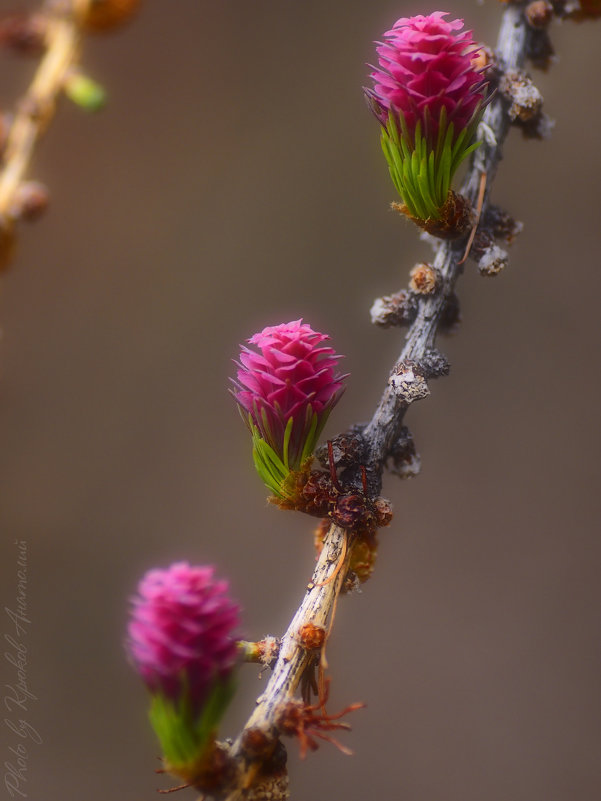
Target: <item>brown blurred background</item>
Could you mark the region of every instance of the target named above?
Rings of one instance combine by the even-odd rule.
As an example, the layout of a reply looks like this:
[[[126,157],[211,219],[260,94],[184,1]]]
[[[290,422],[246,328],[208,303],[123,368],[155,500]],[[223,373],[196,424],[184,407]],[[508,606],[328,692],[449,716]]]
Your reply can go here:
[[[394,194],[379,150],[377,125],[364,106],[361,91],[374,40],[400,16],[434,9],[416,3],[264,0],[148,0],[138,21],[120,33],[87,41],[83,64],[109,90],[110,104],[100,115],[88,116],[65,103],[37,154],[31,176],[49,184],[53,204],[45,220],[22,232],[17,261],[1,284],[0,527],[2,534],[2,606],[15,606],[17,539],[28,542],[30,624],[26,638],[30,687],[37,697],[26,714],[44,740],[30,746],[27,797],[49,801],[144,801],[168,783],[155,775],[157,747],[146,721],[146,694],[125,661],[122,646],[127,600],[144,570],[177,559],[216,563],[242,604],[248,637],[282,633],[313,567],[312,520],[270,509],[251,465],[250,442],[226,389],[239,342],[263,326],[301,317],[330,333],[351,374],[348,392],[329,423],[330,434],[370,416],[402,341],[402,332],[373,330],[368,313],[373,298],[401,288],[413,263],[430,255],[414,230],[387,211]],[[333,711],[359,699],[368,702],[343,740],[356,751],[350,759],[327,745],[300,766],[295,742],[290,745],[293,796],[297,801],[378,798],[408,801],[594,801],[601,796],[599,523],[601,227],[599,223],[601,23],[555,25],[552,36],[560,59],[548,74],[535,76],[557,128],[547,143],[529,142],[512,132],[493,197],[526,223],[503,276],[482,280],[471,262],[459,286],[464,321],[455,337],[440,341],[453,370],[408,417],[423,461],[422,475],[408,484],[388,476],[383,490],[395,503],[395,523],[381,534],[379,569],[360,594],[341,601],[329,650]],[[502,8],[493,1],[448,3],[444,8],[467,19],[479,39],[494,43]],[[223,734],[235,735],[265,682],[249,665]],[[2,55],[2,107],[10,107],[35,66]],[[3,726],[2,764],[15,737]],[[14,669],[3,660],[2,684],[14,682]]]

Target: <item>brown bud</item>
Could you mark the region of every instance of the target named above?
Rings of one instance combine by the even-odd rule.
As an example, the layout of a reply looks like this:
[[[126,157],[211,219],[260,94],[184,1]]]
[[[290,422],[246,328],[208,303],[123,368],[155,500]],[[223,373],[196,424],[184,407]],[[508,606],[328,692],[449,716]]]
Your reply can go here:
[[[389,525],[393,517],[393,511],[392,504],[389,500],[379,496],[374,503],[377,520],[376,527],[385,527]]]
[[[490,248],[486,249],[479,258],[478,265],[479,272],[482,276],[489,277],[494,277],[504,270],[508,262],[508,255],[506,251],[494,243]]]
[[[292,700],[283,705],[279,710],[276,721],[277,727],[281,733],[287,736],[296,736],[301,728],[303,717],[303,704],[297,701]]]
[[[523,71],[511,70],[504,73],[499,84],[500,91],[511,104],[509,110],[509,116],[514,121],[524,122],[533,118],[539,114],[542,107],[543,99],[541,94],[532,81]]]
[[[92,32],[102,32],[109,31],[118,26],[129,21],[136,13],[140,4],[140,0],[90,0],[82,19],[82,26],[86,29]]]
[[[412,323],[417,314],[417,306],[415,298],[410,292],[403,290],[393,295],[381,297],[375,300],[370,311],[371,319],[372,323],[383,328],[387,328],[394,325],[408,325]]]
[[[273,636],[266,636],[265,638],[257,643],[259,660],[263,664],[269,666],[276,660],[279,653],[280,645],[280,640]]]
[[[244,730],[241,739],[241,748],[245,755],[249,759],[261,759],[270,756],[274,749],[276,740],[262,729],[255,727]]]
[[[49,193],[47,188],[41,183],[34,181],[29,181],[22,184],[17,188],[11,208],[11,213],[14,219],[20,219],[29,222],[35,221],[41,217],[47,209],[49,202]]]
[[[7,15],[0,19],[0,44],[5,46],[23,55],[38,56],[44,52],[47,26],[46,16],[38,13],[15,12]]]
[[[523,223],[514,219],[509,213],[497,206],[490,204],[485,214],[484,221],[485,226],[489,228],[494,237],[503,241],[508,244],[512,244],[515,238],[523,230]]]
[[[334,503],[334,507],[330,513],[331,518],[339,526],[348,530],[352,530],[362,526],[364,523],[364,518],[366,510],[366,500],[364,496],[358,493],[347,493],[338,497]]]
[[[546,28],[552,19],[554,11],[551,3],[546,0],[535,0],[528,4],[525,11],[526,18],[529,25],[536,29]]]
[[[410,273],[410,281],[409,285],[412,290],[419,294],[433,294],[440,285],[440,274],[438,270],[426,263],[419,263],[414,266]]]
[[[327,473],[322,471],[311,471],[302,487],[300,491],[300,495],[296,508],[308,514],[320,517],[325,517],[328,513],[331,504],[337,495],[337,491],[332,482],[331,476]]]
[[[406,360],[397,365],[392,372],[389,378],[389,384],[398,399],[404,403],[409,404],[427,397],[430,393],[427,382],[416,363],[410,360]]]
[[[324,628],[320,626],[317,626],[311,622],[307,622],[299,629],[299,638],[303,647],[308,650],[318,650],[322,648],[326,638],[326,632]]]

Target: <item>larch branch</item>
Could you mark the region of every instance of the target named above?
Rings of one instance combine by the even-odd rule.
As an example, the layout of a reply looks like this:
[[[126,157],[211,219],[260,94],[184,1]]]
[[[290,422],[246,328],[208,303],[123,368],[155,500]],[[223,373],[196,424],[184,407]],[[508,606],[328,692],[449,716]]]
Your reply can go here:
[[[348,567],[351,534],[333,524],[329,529],[317,566],[299,607],[281,642],[280,652],[269,681],[243,731],[232,747],[232,755],[239,761],[240,777],[237,788],[227,796],[227,801],[237,801],[242,798],[252,798],[248,780],[251,767],[245,761],[241,746],[243,733],[249,729],[258,728],[270,734],[277,733],[277,713],[295,693],[305,671],[315,657],[299,644],[298,632],[305,623],[326,626],[331,619]],[[391,372],[393,376],[407,377],[406,387],[412,383],[424,383],[424,376],[413,372],[413,365],[424,364],[435,350],[436,336],[462,267],[466,240],[456,242],[436,241],[433,266],[441,275],[441,286],[435,294],[420,296],[416,316],[407,333],[405,346]],[[402,381],[389,382],[371,419],[361,432],[366,448],[362,464],[354,464],[343,472],[343,480],[360,487],[362,466],[367,468],[371,492],[374,496],[380,493],[383,471],[401,431],[405,414],[411,402],[428,393],[425,387],[404,389]],[[511,125],[507,100],[498,92],[485,110],[480,129],[482,144],[474,154],[461,191],[474,204],[481,185],[482,174],[486,175],[486,190],[483,201],[482,215],[486,212],[491,185],[502,154],[502,146]],[[509,5],[504,11],[495,55],[498,70],[502,73],[522,70],[526,59],[530,33],[522,5]]]

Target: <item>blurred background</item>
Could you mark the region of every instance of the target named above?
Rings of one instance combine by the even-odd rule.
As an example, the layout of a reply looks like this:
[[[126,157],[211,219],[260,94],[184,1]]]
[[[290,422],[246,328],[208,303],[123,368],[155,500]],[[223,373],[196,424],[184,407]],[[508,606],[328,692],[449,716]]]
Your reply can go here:
[[[146,693],[123,656],[127,601],[144,570],[179,559],[216,564],[244,608],[244,633],[250,638],[283,633],[313,568],[312,519],[270,508],[251,464],[250,442],[227,389],[239,343],[263,326],[299,318],[329,332],[351,375],[346,395],[329,422],[330,435],[370,416],[404,340],[402,330],[375,330],[368,320],[372,299],[404,287],[412,264],[431,255],[412,227],[387,210],[394,193],[379,149],[378,129],[360,94],[376,39],[399,17],[434,10],[418,3],[266,0],[147,0],[137,21],[111,36],[88,38],[82,63],[109,91],[109,107],[94,117],[65,103],[37,152],[30,176],[49,185],[52,206],[44,220],[21,232],[17,260],[1,282],[0,527],[2,534],[2,607],[15,608],[18,540],[26,541],[28,561],[28,679],[35,696],[26,716],[44,740],[29,747],[28,798],[144,801],[169,782],[153,773],[158,750],[146,721]],[[525,223],[506,272],[494,280],[481,278],[470,261],[459,286],[463,321],[456,335],[439,342],[453,369],[407,417],[424,464],[420,477],[407,483],[386,476],[383,493],[394,501],[395,521],[381,536],[378,568],[361,593],[341,600],[328,652],[333,680],[331,711],[365,700],[343,740],[356,751],[350,759],[326,744],[301,766],[296,742],[289,747],[293,798],[299,801],[376,797],[420,801],[592,801],[601,795],[599,520],[601,228],[599,224],[601,23],[554,25],[552,36],[559,59],[548,73],[534,76],[557,128],[544,144],[511,134],[492,197]],[[446,4],[483,42],[495,43],[502,7],[491,0]],[[267,678],[248,665],[222,734],[236,736]],[[36,63],[1,56],[1,107],[10,108],[29,80]],[[3,660],[2,684],[14,682],[14,668]],[[15,737],[3,726],[2,761]]]

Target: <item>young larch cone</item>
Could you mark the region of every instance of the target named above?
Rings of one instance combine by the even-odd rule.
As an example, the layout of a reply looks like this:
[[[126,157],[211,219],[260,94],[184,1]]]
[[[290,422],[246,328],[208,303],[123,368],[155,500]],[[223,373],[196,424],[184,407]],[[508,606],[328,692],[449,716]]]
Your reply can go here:
[[[481,68],[476,67],[478,49],[469,31],[462,31],[463,20],[444,21],[445,12],[436,11],[429,15],[399,19],[377,47],[378,65],[370,74],[375,86],[364,90],[371,109],[382,125],[382,147],[394,185],[403,199],[406,213],[415,220],[439,220],[444,218],[453,176],[462,160],[478,146],[473,140],[487,97],[487,83]]]
[[[330,336],[315,331],[301,320],[265,328],[247,341],[259,351],[243,346],[240,354],[234,396],[251,431],[253,439],[253,455],[257,471],[266,485],[276,496],[286,499],[291,491],[291,474],[302,469],[312,456],[328,416],[343,392],[345,376],[336,370],[340,358],[331,347],[323,345]]]
[[[178,562],[165,569],[149,570],[139,583],[138,593],[133,599],[126,646],[134,666],[144,681],[151,694],[150,718],[162,746],[167,769],[187,778],[193,776],[207,752],[211,751],[215,729],[233,693],[233,672],[237,656],[236,638],[232,635],[239,623],[239,608],[228,596],[228,582],[216,580],[212,566],[194,567],[185,562]]]

